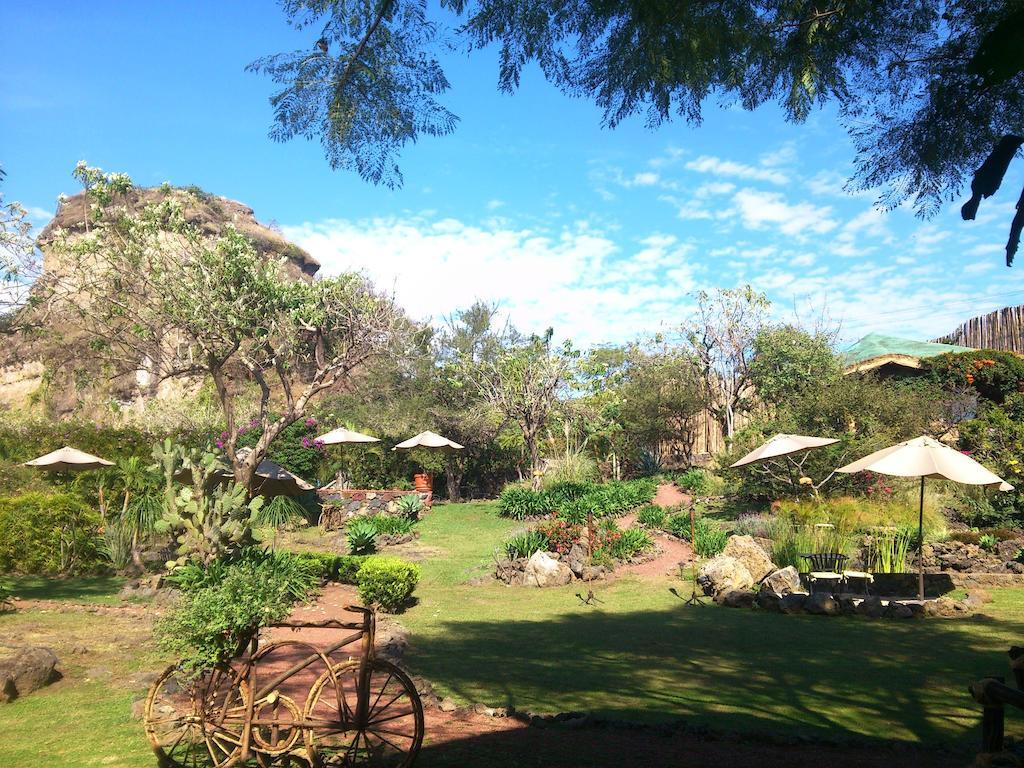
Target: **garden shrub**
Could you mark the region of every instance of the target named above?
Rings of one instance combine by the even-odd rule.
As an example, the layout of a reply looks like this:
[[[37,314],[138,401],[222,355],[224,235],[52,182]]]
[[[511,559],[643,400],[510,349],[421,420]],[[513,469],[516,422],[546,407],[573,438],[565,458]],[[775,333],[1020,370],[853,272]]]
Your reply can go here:
[[[559,518],[556,513],[551,519],[542,522],[537,525],[535,532],[543,536],[546,541],[546,549],[561,554],[569,553],[573,545],[580,542],[582,535],[582,530],[581,526]]]
[[[637,522],[646,527],[654,529],[660,529],[664,524],[666,520],[666,512],[664,508],[653,504],[650,504],[641,508],[637,513]]]
[[[999,542],[998,538],[990,534],[982,534],[979,539],[978,545],[984,550],[990,552],[995,551]]]
[[[385,515],[378,515],[367,518],[373,525],[377,534],[397,536],[405,535],[413,530],[413,519],[404,516],[400,517]]]
[[[617,540],[612,543],[609,550],[610,554],[617,559],[626,560],[652,547],[653,541],[647,532],[638,528],[629,528],[621,532]]]
[[[558,508],[575,501],[582,499],[596,488],[598,484],[591,482],[577,482],[565,481],[551,484],[546,490],[547,498],[554,507]]]
[[[702,558],[714,557],[723,551],[728,539],[728,533],[707,519],[702,517],[695,518],[693,547],[696,554]]]
[[[505,488],[499,497],[498,506],[500,515],[518,520],[542,516],[554,511],[551,500],[546,492],[533,490],[519,485],[510,485]]]
[[[596,481],[600,476],[596,462],[585,454],[578,453],[560,457],[550,461],[542,479],[545,488],[564,483],[584,484]]]
[[[408,603],[418,583],[420,576],[420,567],[394,557],[372,557],[367,559],[357,573],[358,590],[361,599],[366,606],[377,606],[385,612],[396,612]]]
[[[1011,352],[988,349],[945,354],[924,360],[923,366],[939,384],[948,389],[955,391],[965,386],[973,387],[981,397],[999,404],[1013,394],[1024,391],[1024,360]]]
[[[304,552],[294,554],[293,556],[308,563],[313,567],[320,578],[339,583],[355,585],[358,571],[369,557],[364,555],[343,555],[315,552]]]
[[[689,513],[684,511],[678,511],[667,515],[663,529],[675,536],[689,541],[691,530]]]
[[[376,537],[378,533],[377,527],[371,519],[364,517],[359,517],[350,522],[347,527],[346,534],[350,554],[357,555],[364,555],[373,554],[376,550]]]
[[[733,533],[737,535],[748,535],[757,538],[770,538],[772,530],[772,518],[766,515],[755,513],[746,513],[741,515],[733,522]]]
[[[278,529],[289,523],[293,523],[306,519],[306,509],[292,497],[283,495],[274,497],[252,515],[252,524],[257,527]]]
[[[106,566],[99,514],[74,494],[55,492],[51,493],[35,492],[0,499],[0,572],[14,572],[28,574],[53,574],[92,573]]]
[[[709,493],[711,485],[707,474],[704,470],[697,468],[692,468],[677,476],[675,482],[677,486],[695,495],[705,495]]]
[[[183,659],[187,667],[200,671],[228,659],[240,651],[261,627],[286,618],[296,600],[306,598],[314,588],[313,570],[291,555],[248,551],[234,563],[214,561],[205,567],[197,566],[182,586],[181,602],[156,624],[159,647],[165,652]]]
[[[191,593],[219,585],[230,575],[240,569],[260,574],[275,581],[293,601],[305,599],[315,588],[322,575],[321,568],[313,561],[293,553],[252,547],[240,551],[234,559],[220,558],[205,564],[199,561],[190,561],[168,573],[167,580],[185,593]]]
[[[916,549],[917,530],[910,527],[881,529],[872,532],[866,539],[862,554],[865,570],[874,573],[902,573],[907,572],[910,561],[909,555]]]
[[[0,580],[0,612],[11,609],[12,605],[11,600],[12,594],[8,586]]]
[[[542,533],[536,530],[528,530],[515,533],[506,539],[503,545],[506,554],[509,559],[528,558],[538,551],[547,551],[548,545],[547,537]]]
[[[397,505],[399,513],[409,520],[416,520],[423,507],[423,503],[418,493],[413,493],[404,495],[398,499]]]

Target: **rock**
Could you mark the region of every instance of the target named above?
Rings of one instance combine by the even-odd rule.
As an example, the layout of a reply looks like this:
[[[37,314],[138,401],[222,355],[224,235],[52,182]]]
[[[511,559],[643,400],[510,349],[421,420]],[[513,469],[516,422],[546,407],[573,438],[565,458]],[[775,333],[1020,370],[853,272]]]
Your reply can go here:
[[[760,609],[770,612],[778,613],[782,612],[781,602],[782,600],[781,596],[769,590],[761,589],[757,595],[757,604]]]
[[[126,583],[119,592],[120,599],[137,600],[151,599],[157,595],[162,585],[162,575],[155,575],[131,580]]]
[[[573,544],[566,557],[565,562],[577,577],[582,577],[584,569],[587,565],[588,559],[586,550],[579,542]]]
[[[879,618],[884,616],[885,608],[880,597],[872,596],[864,599],[857,607],[857,615],[864,616],[870,618]]]
[[[978,610],[982,605],[993,602],[991,594],[985,590],[980,588],[971,589],[962,602],[972,610]]]
[[[451,699],[447,697],[443,697],[438,706],[441,711],[447,713],[454,712],[457,708],[456,703]]]
[[[786,614],[798,614],[803,613],[806,603],[808,599],[808,595],[801,593],[791,593],[780,598],[780,604],[781,611]]]
[[[818,615],[835,616],[840,614],[840,605],[831,595],[821,592],[817,592],[808,596],[804,608],[807,613]]]
[[[743,564],[755,582],[759,582],[768,575],[777,570],[764,549],[749,535],[734,535],[729,538],[722,555],[726,557],[731,557]]]
[[[594,566],[584,566],[579,577],[584,581],[591,581],[603,579],[607,573],[607,569],[603,566],[598,565]]]
[[[857,602],[854,597],[847,595],[839,598],[840,611],[843,616],[852,616],[856,614],[857,610]]]
[[[890,601],[884,615],[886,618],[901,619],[913,618],[913,612],[909,606],[896,601]]]
[[[58,659],[51,649],[40,647],[0,645],[0,703],[11,701],[16,698],[27,695],[61,677],[56,669]]]
[[[731,590],[729,592],[719,593],[714,600],[725,607],[738,608],[752,608],[758,595],[750,590]]]
[[[744,564],[735,558],[724,555],[720,555],[702,564],[698,572],[697,582],[701,587],[705,594],[712,596],[734,590],[743,590],[752,587],[754,583],[754,579]]]
[[[949,598],[945,597],[941,597],[935,600],[926,602],[924,606],[925,615],[931,617],[950,617],[957,614],[957,604]]]
[[[761,590],[769,590],[780,596],[794,592],[799,592],[804,590],[800,581],[799,573],[795,567],[791,566],[787,566],[784,568],[776,570],[768,574],[761,583]]]
[[[131,708],[131,716],[137,720],[142,720],[144,716],[146,700],[146,697],[142,697],[133,701]]]
[[[546,587],[563,586],[570,583],[573,578],[573,573],[569,566],[553,558],[546,552],[538,551],[531,556],[524,571],[524,584],[528,586]]]

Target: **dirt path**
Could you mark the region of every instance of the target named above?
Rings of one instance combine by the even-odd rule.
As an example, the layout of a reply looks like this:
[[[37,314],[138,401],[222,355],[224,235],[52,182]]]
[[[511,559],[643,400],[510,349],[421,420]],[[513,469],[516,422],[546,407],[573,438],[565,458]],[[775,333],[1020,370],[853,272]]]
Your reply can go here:
[[[652,534],[660,553],[654,558],[646,562],[623,566],[616,569],[613,579],[628,574],[648,578],[654,578],[669,575],[678,575],[680,566],[689,564],[693,559],[693,550],[689,543],[658,532]],[[692,503],[692,497],[682,492],[673,484],[660,484],[653,502],[657,506],[671,508]],[[618,520],[619,527],[624,529],[631,527],[636,523],[636,513],[629,513]]]
[[[667,508],[676,507],[682,505],[689,506],[693,501],[693,497],[683,491],[673,483],[663,483],[658,486],[653,502],[655,505]]]

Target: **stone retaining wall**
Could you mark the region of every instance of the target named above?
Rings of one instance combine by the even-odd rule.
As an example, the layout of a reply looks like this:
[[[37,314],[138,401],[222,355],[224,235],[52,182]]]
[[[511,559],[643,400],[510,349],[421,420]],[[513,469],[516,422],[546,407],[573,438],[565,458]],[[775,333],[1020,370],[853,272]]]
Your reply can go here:
[[[322,506],[320,525],[328,530],[340,529],[353,517],[384,514],[394,514],[398,512],[398,501],[401,497],[412,494],[418,495],[423,503],[423,511],[429,510],[432,502],[432,494],[398,489],[343,489],[339,490],[322,490],[318,492]]]

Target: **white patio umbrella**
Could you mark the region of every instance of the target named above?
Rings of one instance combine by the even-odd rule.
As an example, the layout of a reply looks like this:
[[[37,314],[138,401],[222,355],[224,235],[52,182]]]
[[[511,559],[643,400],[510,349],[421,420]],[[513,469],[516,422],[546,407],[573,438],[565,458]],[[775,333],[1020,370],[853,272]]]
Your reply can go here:
[[[359,432],[342,427],[339,427],[316,438],[316,440],[326,445],[379,442],[379,439]]]
[[[760,446],[756,448],[731,465],[731,468],[736,468],[756,462],[797,453],[819,447],[836,443],[838,439],[788,434],[777,434]]]
[[[447,452],[451,452],[464,449],[464,446],[440,435],[428,430],[421,433],[394,446],[393,451],[402,450],[410,450],[418,448],[423,448],[431,450],[439,450]]]
[[[43,456],[24,462],[24,466],[36,467],[47,471],[60,472],[73,472],[100,468],[114,465],[115,463],[68,446],[64,446]]]
[[[326,445],[363,444],[369,443],[380,442],[379,439],[344,427],[339,427],[324,434],[316,438],[316,440]],[[347,479],[344,474],[343,470],[339,469],[338,477],[331,483],[343,487],[347,486]]]
[[[923,510],[925,478],[945,479],[964,484],[995,487],[1002,491],[1014,490],[1012,486],[970,457],[928,436],[921,436],[878,451],[840,468],[836,471],[849,474],[865,471],[869,471],[892,476],[920,478],[918,553],[919,557],[919,599],[924,599],[923,558]]]

